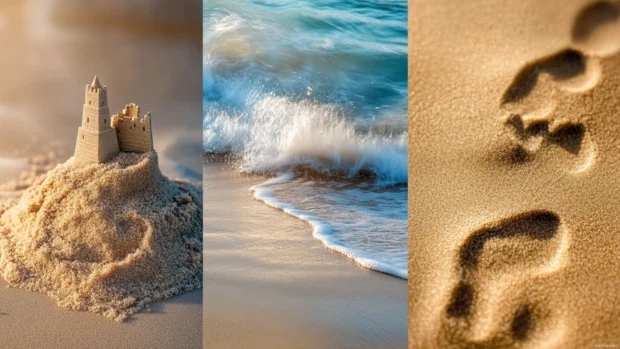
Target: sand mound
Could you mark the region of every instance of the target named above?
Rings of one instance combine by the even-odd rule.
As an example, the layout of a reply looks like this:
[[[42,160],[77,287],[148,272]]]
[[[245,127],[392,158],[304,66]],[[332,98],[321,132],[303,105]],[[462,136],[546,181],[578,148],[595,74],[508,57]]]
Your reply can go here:
[[[121,322],[130,315],[147,307],[148,303],[170,297],[202,286],[202,191],[189,183],[169,180],[159,172],[156,152],[145,154],[122,153],[109,163],[75,167],[72,159],[50,171],[26,190],[18,203],[0,205],[0,275],[12,285],[30,290],[42,292],[53,298],[60,307],[91,311]]]

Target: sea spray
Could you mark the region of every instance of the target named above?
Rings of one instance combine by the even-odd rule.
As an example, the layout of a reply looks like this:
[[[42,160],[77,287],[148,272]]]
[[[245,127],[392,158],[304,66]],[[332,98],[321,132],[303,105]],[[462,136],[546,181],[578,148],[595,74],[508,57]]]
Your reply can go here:
[[[392,184],[407,183],[407,133],[392,134],[388,132],[381,134],[373,130],[364,132],[359,130],[341,114],[336,106],[304,101],[292,102],[286,98],[269,95],[250,105],[241,113],[232,115],[223,111],[207,113],[205,120],[206,129],[204,135],[205,149],[213,153],[228,151],[241,155],[237,165],[241,171],[263,173],[275,172],[301,166],[308,167],[323,173],[354,177],[362,170],[367,170],[383,182]]]

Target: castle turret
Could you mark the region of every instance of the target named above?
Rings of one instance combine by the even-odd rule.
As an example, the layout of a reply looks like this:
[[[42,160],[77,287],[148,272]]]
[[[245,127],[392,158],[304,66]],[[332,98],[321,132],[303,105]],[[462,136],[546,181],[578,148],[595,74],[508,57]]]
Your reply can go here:
[[[83,108],[83,115],[82,126],[90,130],[102,131],[110,128],[110,114],[107,99],[107,88],[101,85],[97,76],[95,76],[92,83],[86,86],[85,95],[85,102]]]
[[[119,146],[115,131],[111,126],[110,114],[107,99],[107,88],[101,85],[97,76],[95,76],[92,83],[86,86],[85,93],[85,102],[83,107],[82,124],[78,131],[78,135],[75,154],[75,162],[83,164],[104,162],[110,159],[119,153]]]

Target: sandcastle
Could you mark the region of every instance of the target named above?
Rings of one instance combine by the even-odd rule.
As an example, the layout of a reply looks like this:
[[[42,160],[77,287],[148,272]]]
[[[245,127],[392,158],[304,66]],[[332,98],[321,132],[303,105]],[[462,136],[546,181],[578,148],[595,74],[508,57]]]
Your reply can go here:
[[[153,145],[150,112],[139,119],[140,107],[133,103],[127,104],[123,111],[111,117],[109,110],[107,98],[107,87],[101,85],[96,75],[91,84],[86,85],[85,96],[85,102],[83,108],[82,123],[78,130],[74,161],[77,164],[103,163],[113,158],[120,152],[133,152],[140,153],[152,151]]]
[[[19,200],[0,198],[0,275],[9,285],[43,293],[51,297],[58,306],[69,309],[90,311],[117,321],[123,321],[136,312],[147,309],[150,303],[161,300],[202,287],[202,188],[182,179],[169,179],[160,172],[157,154],[153,149],[150,113],[139,119],[139,106],[128,104],[122,112],[110,117],[107,100],[107,90],[96,77],[87,87],[82,122],[78,132],[75,156],[39,175],[28,177],[19,192]]]

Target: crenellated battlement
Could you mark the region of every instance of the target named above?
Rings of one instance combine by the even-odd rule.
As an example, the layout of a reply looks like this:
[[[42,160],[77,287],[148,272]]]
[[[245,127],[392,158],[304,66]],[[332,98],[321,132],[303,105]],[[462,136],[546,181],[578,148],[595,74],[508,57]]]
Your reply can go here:
[[[79,129],[75,155],[75,163],[83,163],[104,162],[115,156],[119,151],[132,152],[146,152],[154,150],[153,145],[150,111],[139,119],[140,107],[133,103],[127,104],[123,110],[110,118],[107,102],[107,87],[101,85],[96,75],[91,84],[86,85],[84,106],[82,120],[82,125]]]
[[[125,106],[122,112],[118,113],[112,117],[112,126],[116,131],[120,149],[121,151],[138,152],[145,152],[153,150],[153,146],[151,124],[151,115],[149,111],[141,120],[138,116],[141,108],[137,105],[132,103]]]
[[[86,87],[86,92],[89,93],[107,93],[107,86],[100,87],[94,86],[90,84],[87,84]]]
[[[134,117],[138,117],[140,113],[140,106],[133,103],[129,103],[131,104],[127,104],[123,110],[122,114],[125,116]]]
[[[122,112],[115,114],[112,118],[112,128],[127,127],[137,128],[142,127],[146,127],[151,128],[150,123],[151,113],[149,112],[142,117],[141,119],[139,118],[140,106],[132,103],[126,105]],[[128,123],[125,126],[121,126],[121,123]],[[131,123],[136,124],[132,127]]]

